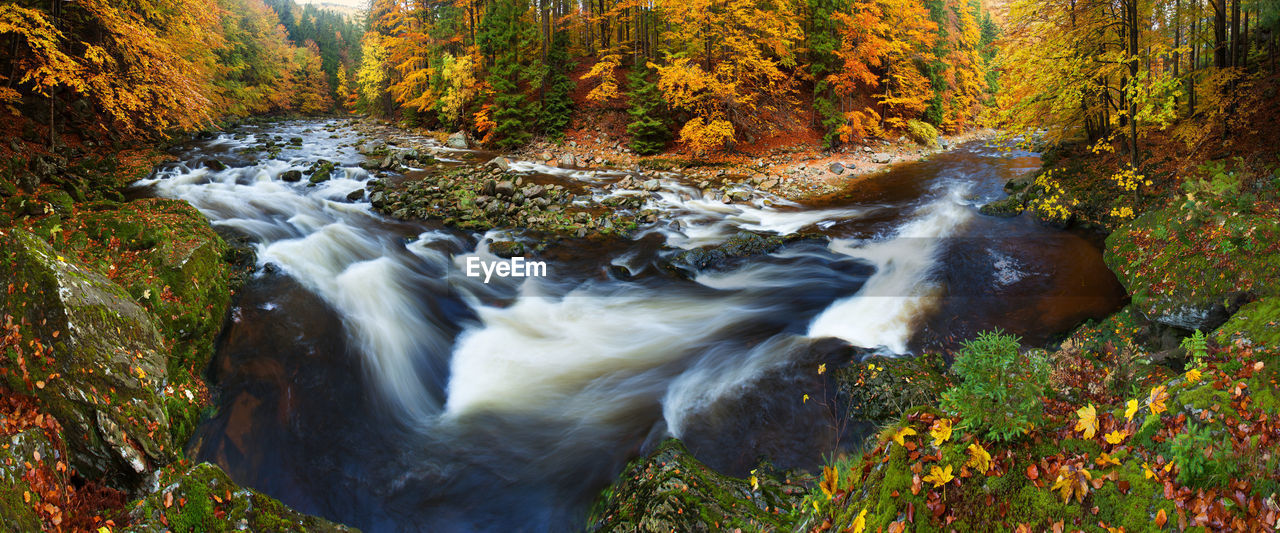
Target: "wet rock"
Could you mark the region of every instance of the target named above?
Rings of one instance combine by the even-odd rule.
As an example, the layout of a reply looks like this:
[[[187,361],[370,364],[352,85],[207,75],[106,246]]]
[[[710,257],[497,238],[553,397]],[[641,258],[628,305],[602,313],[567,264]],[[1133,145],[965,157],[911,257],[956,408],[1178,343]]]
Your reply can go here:
[[[0,310],[16,318],[24,336],[42,340],[52,351],[47,359],[31,354],[21,369],[13,359],[0,360],[0,366],[8,367],[3,378],[11,389],[38,397],[44,409],[62,423],[71,465],[84,475],[124,488],[136,487],[147,471],[174,460],[174,445],[170,439],[169,422],[159,390],[167,372],[165,344],[155,323],[124,289],[98,273],[58,255],[47,244],[27,232],[15,231],[0,235],[0,257],[9,258],[0,268],[16,286],[27,287],[25,292],[0,293]],[[109,395],[110,402],[103,401],[102,395]]]
[[[658,191],[661,187],[660,181],[656,179],[645,180],[641,186],[643,190],[652,192],[654,191]]]
[[[831,173],[839,175],[843,173],[845,169],[844,165],[839,162],[834,162],[828,165],[828,169]]]
[[[238,486],[218,467],[208,462],[196,465],[176,479],[137,502],[129,513],[130,524],[124,531],[134,533],[158,533],[170,531],[273,531],[350,532],[356,530],[292,510],[278,501],[256,491]]]
[[[381,209],[386,206],[386,193],[382,191],[375,191],[370,196],[370,201],[373,206],[377,209]]]
[[[979,210],[984,215],[1006,218],[1017,216],[1025,210],[1025,198],[1021,195],[1014,195],[1003,199],[991,202],[982,206]]]
[[[496,183],[493,193],[496,196],[503,196],[510,197],[514,195],[515,191],[515,184],[511,181],[502,181]]]
[[[487,163],[486,162],[486,166],[491,166],[495,167],[503,172],[510,170],[510,162],[504,157],[499,156],[494,158]]]
[[[751,192],[741,191],[734,191],[728,194],[728,197],[732,200],[736,202],[749,202],[752,198]]]
[[[472,146],[470,140],[466,132],[460,131],[450,135],[447,139],[446,144],[449,148],[460,149],[468,149]]]
[[[777,509],[791,509],[799,503],[805,491],[801,487],[782,485],[766,474],[769,468],[761,468],[755,488],[749,480],[734,478],[717,473],[695,459],[680,441],[670,438],[647,456],[630,463],[608,492],[609,496],[591,516],[587,530],[595,532],[677,531],[681,532],[742,531],[789,531],[791,518],[785,513],[777,513]]]
[[[490,253],[499,257],[506,258],[510,258],[520,256],[524,256],[526,252],[525,246],[521,243],[513,241],[496,241],[489,244],[488,248]]]
[[[365,191],[362,189],[358,189],[349,193],[346,197],[347,200],[353,202],[357,202],[364,199],[365,195]]]
[[[576,158],[573,154],[566,153],[561,155],[559,161],[559,166],[565,168],[570,168],[577,167],[578,165]]]
[[[540,161],[550,161],[553,159],[553,155],[550,152],[544,151],[539,154]]]
[[[300,182],[303,176],[301,170],[290,170],[285,172],[280,175],[281,179],[286,182]]]
[[[227,169],[227,165],[224,163],[216,159],[209,159],[204,162],[205,167],[211,170],[218,171],[222,171]]]
[[[670,257],[664,266],[666,270],[680,275],[687,276],[706,270],[726,268],[745,258],[772,253],[786,245],[802,241],[825,242],[826,238],[819,235],[795,234],[782,236],[778,235],[763,235],[747,232],[742,232],[719,245],[682,251]]]

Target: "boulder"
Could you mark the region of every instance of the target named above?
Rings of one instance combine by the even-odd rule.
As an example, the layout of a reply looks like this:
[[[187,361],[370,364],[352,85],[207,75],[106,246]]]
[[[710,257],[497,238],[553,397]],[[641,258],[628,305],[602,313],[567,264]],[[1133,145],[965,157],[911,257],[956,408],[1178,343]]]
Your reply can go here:
[[[656,179],[650,179],[643,182],[642,186],[643,190],[652,192],[660,189],[661,187],[660,181]]]
[[[0,531],[23,532],[41,531],[43,529],[41,519],[25,499],[24,494],[36,494],[26,476],[28,463],[39,470],[52,471],[57,467],[55,462],[62,458],[59,449],[52,444],[41,428],[31,428],[5,437],[0,442]]]
[[[1023,212],[1025,208],[1025,202],[1022,195],[1013,195],[1006,198],[988,203],[982,206],[979,210],[984,215],[1006,218],[1017,216]]]
[[[891,162],[893,157],[888,154],[882,153],[874,153],[871,157],[871,161],[876,164],[887,164]]]
[[[347,200],[353,202],[357,202],[364,199],[365,195],[365,191],[362,189],[358,189],[349,193],[346,197]]]
[[[496,196],[505,196],[509,197],[514,195],[515,191],[515,184],[511,181],[506,180],[496,183],[493,189],[493,194]]]
[[[167,379],[166,348],[157,326],[125,289],[100,274],[56,253],[49,245],[29,233],[15,230],[0,235],[0,269],[17,289],[0,295],[0,311],[13,318],[8,328],[30,342],[37,340],[47,348],[1,359],[2,379],[10,389],[38,397],[43,408],[61,422],[71,465],[84,476],[124,488],[135,488],[153,468],[173,461],[177,450],[170,438],[169,423],[161,392]]]
[[[352,532],[356,530],[292,510],[276,500],[253,490],[237,486],[224,471],[211,463],[199,463],[169,483],[134,504],[129,514],[130,525],[120,531],[134,533],[158,533],[172,531],[258,531]]]
[[[565,168],[572,168],[578,166],[576,158],[573,154],[566,153],[561,155],[559,159],[559,166]]]
[[[504,258],[510,258],[525,255],[526,251],[525,246],[521,243],[513,241],[496,241],[489,244],[488,249],[494,255]]]
[[[763,235],[747,232],[742,232],[719,245],[682,251],[671,256],[664,266],[666,270],[684,276],[690,276],[701,271],[731,267],[742,259],[755,256],[772,253],[790,243],[801,241],[824,241],[826,237],[801,234],[781,235]]]
[[[844,165],[839,162],[833,162],[828,165],[828,169],[831,173],[839,175],[843,173],[845,169]]]
[[[486,166],[493,166],[500,170],[504,172],[510,170],[510,162],[504,157],[499,156],[494,158],[487,163]]]
[[[302,172],[299,170],[290,170],[280,174],[281,179],[286,182],[297,182],[301,181],[302,177]]]
[[[466,132],[460,131],[450,135],[447,139],[446,144],[447,147],[457,149],[468,149],[472,146],[470,140]]]

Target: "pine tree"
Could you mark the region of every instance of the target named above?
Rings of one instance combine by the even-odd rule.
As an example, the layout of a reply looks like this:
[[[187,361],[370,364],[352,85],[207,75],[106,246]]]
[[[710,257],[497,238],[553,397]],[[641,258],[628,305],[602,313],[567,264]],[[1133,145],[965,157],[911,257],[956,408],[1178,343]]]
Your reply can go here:
[[[536,109],[526,94],[522,85],[527,85],[531,80],[526,54],[536,36],[537,27],[522,20],[527,8],[525,0],[498,0],[489,4],[486,15],[481,25],[479,40],[486,56],[493,59],[488,74],[488,82],[494,92],[492,111],[493,129],[485,138],[501,149],[508,150],[524,145],[531,137],[530,131],[536,123]]]
[[[546,91],[544,95],[541,119],[541,130],[554,138],[563,137],[563,132],[568,125],[573,106],[573,102],[570,93],[575,85],[567,74],[571,68],[568,51],[569,37],[568,31],[555,32],[547,56],[547,74],[544,84]]]
[[[666,103],[656,84],[649,80],[654,71],[646,66],[638,66],[629,73],[630,103],[629,114],[632,118],[632,122],[628,124],[627,129],[632,138],[628,146],[637,153],[643,155],[649,155],[661,152],[671,138],[671,130],[665,121]]]
[[[839,70],[839,63],[835,53],[841,44],[840,36],[834,15],[839,9],[838,4],[844,4],[843,0],[809,0],[809,10],[810,22],[807,27],[806,36],[810,65],[810,73],[816,81],[814,87],[814,103],[815,111],[825,131],[823,139],[824,147],[831,148],[838,144],[840,136],[838,130],[846,121],[839,105],[839,99],[829,76]]]

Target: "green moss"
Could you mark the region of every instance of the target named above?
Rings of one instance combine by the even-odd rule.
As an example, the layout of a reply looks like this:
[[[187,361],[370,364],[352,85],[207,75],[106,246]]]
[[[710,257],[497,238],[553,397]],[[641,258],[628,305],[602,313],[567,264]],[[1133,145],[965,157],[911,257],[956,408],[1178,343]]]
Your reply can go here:
[[[1222,345],[1230,344],[1238,340],[1246,341],[1252,344],[1257,344],[1280,348],[1280,297],[1273,296],[1259,301],[1253,302],[1242,307],[1224,324],[1214,334],[1215,340]]]
[[[836,369],[833,373],[842,402],[850,419],[882,423],[899,420],[903,414],[914,407],[935,405],[943,392],[951,385],[941,355],[926,354],[916,357],[874,357]]]

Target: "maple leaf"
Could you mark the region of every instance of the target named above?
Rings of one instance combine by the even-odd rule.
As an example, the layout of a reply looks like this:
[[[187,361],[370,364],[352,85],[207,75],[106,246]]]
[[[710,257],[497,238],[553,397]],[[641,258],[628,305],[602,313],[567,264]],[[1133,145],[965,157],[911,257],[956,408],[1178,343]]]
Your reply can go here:
[[[1051,490],[1059,491],[1063,499],[1064,503],[1069,503],[1073,497],[1082,502],[1088,491],[1089,481],[1093,478],[1088,470],[1081,468],[1081,469],[1060,474],[1052,486]]]
[[[934,438],[933,446],[938,446],[950,439],[952,432],[952,425],[949,419],[944,418],[940,418],[933,423],[930,430],[930,435]]]
[[[981,445],[975,442],[968,446],[969,457],[964,466],[972,468],[981,473],[985,473],[991,468],[991,456]]]
[[[933,484],[934,488],[940,487],[953,480],[955,478],[952,474],[953,469],[951,465],[947,465],[944,469],[936,465],[932,465],[929,474],[923,477],[923,481],[930,482]]]
[[[908,426],[900,428],[892,437],[893,441],[900,446],[905,446],[905,438],[917,434],[916,430]]]
[[[1127,420],[1132,420],[1137,411],[1139,407],[1139,403],[1137,399],[1132,399],[1127,402],[1127,406],[1125,412],[1125,416]]]
[[[1090,439],[1094,437],[1098,428],[1098,422],[1096,413],[1096,409],[1092,403],[1076,411],[1079,419],[1074,429],[1083,433],[1084,439]]]
[[[1119,444],[1124,441],[1127,436],[1128,436],[1126,432],[1122,430],[1117,430],[1106,434],[1104,437],[1107,443],[1114,445]]]
[[[834,466],[823,466],[823,479],[820,483],[820,488],[827,497],[830,500],[837,489],[838,483],[838,473]]]
[[[1185,373],[1185,375],[1187,382],[1193,384],[1197,382],[1201,379],[1202,374],[1200,370],[1193,368]]]
[[[1147,404],[1153,414],[1157,414],[1157,415],[1167,410],[1165,403],[1169,396],[1164,385],[1160,385],[1152,389],[1147,400]]]
[[[864,507],[852,522],[848,531],[852,533],[862,533],[866,527],[866,516],[868,511]]]

